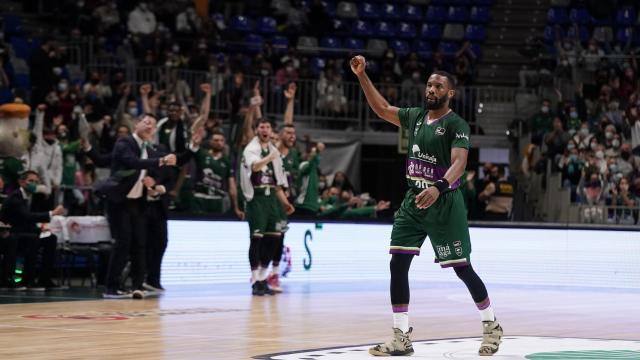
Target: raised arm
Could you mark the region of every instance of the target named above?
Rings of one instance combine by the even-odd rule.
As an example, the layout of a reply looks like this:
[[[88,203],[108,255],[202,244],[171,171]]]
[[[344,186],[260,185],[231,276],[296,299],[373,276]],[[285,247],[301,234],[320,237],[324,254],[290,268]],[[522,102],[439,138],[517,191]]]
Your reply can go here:
[[[149,99],[149,95],[152,89],[151,85],[149,84],[142,84],[139,90],[143,108],[144,113],[152,113],[152,111]]]
[[[204,97],[203,97],[199,116],[193,124],[191,128],[191,133],[193,134],[197,132],[200,127],[204,126],[204,124],[208,118],[210,110],[211,104],[211,94],[212,92],[210,83],[204,83],[200,85],[200,89],[204,92]]]
[[[42,104],[37,105],[35,120],[34,124],[33,131],[36,136],[37,141],[41,142],[43,139],[44,115],[45,116],[46,105]]]
[[[293,124],[294,105],[295,101],[295,95],[297,87],[296,82],[290,82],[286,90],[284,90],[284,95],[287,100],[287,102],[284,114],[284,123],[285,125],[289,124]]]
[[[372,83],[365,71],[366,61],[363,56],[358,55],[351,59],[350,65],[352,70],[357,77],[362,88],[368,103],[372,110],[381,118],[397,126],[400,126],[399,112],[399,108],[391,105],[387,101],[379,92]]]

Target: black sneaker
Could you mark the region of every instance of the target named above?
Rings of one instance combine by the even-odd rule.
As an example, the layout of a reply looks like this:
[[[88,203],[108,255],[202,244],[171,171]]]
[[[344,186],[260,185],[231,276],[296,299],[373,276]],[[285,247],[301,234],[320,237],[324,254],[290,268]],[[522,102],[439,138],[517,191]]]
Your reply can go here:
[[[263,289],[264,289],[264,293],[267,295],[275,295],[276,292],[269,287],[267,280],[262,280],[264,281],[261,281]]]
[[[252,285],[252,295],[257,296],[264,296],[265,292],[264,287],[263,289],[262,282],[260,281],[255,281]]]
[[[50,281],[43,282],[38,284],[38,286],[46,288],[45,289],[45,291],[67,290],[70,288],[67,286],[59,285],[54,282],[50,280]]]
[[[131,299],[133,294],[129,291],[123,290],[108,290],[104,293],[103,294],[103,298],[108,299]]]

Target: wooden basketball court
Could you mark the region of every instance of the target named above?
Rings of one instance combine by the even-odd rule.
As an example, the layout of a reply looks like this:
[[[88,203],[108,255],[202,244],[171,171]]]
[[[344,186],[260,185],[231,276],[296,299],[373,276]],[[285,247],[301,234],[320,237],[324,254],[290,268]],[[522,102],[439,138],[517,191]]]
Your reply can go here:
[[[248,284],[231,284],[212,286],[170,287],[164,295],[143,300],[101,300],[96,293],[72,291],[43,294],[0,293],[0,347],[0,359],[248,359],[252,358],[295,359],[321,359],[339,355],[343,359],[369,358],[365,351],[357,349],[346,355],[340,348],[369,344],[388,340],[391,332],[391,316],[386,284],[379,281],[341,282],[285,282],[285,294],[252,298]],[[640,354],[640,291],[575,288],[519,287],[489,284],[489,290],[497,315],[506,332],[502,350],[494,358],[525,359],[509,353],[509,336],[523,336],[631,340],[627,354]],[[475,338],[481,334],[479,316],[463,284],[413,281],[410,312],[414,343],[421,340]],[[450,340],[450,348],[439,358],[460,359],[478,358],[468,348],[457,350],[458,340]],[[416,347],[414,358],[434,358],[423,353]],[[314,355],[314,351],[327,348],[338,349]],[[570,351],[573,345],[571,339],[562,341]],[[545,345],[540,342],[538,351],[545,351]]]

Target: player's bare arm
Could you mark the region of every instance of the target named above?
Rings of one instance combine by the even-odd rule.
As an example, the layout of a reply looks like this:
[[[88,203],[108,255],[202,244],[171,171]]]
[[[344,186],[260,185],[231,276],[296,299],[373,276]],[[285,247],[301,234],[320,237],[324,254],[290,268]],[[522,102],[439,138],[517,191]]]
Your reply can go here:
[[[452,163],[443,178],[450,184],[452,184],[462,176],[466,167],[468,154],[468,150],[464,148],[456,148],[451,149],[451,159]],[[431,186],[417,195],[415,200],[416,206],[420,209],[425,209],[431,206],[438,199],[440,192],[436,186]]]
[[[397,126],[400,126],[399,112],[399,108],[391,105],[387,101],[379,92],[372,83],[365,71],[366,61],[364,57],[360,55],[351,58],[350,65],[353,72],[357,77],[362,88],[368,103],[372,110],[381,118]]]

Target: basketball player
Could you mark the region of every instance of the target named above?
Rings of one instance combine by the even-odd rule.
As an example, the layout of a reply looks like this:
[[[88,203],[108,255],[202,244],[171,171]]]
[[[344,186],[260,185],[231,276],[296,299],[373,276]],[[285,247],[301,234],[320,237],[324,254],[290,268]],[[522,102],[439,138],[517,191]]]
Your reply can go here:
[[[395,125],[404,127],[409,134],[406,174],[409,188],[401,205],[395,216],[391,237],[390,251],[392,255],[390,263],[391,278],[390,289],[393,314],[393,338],[389,341],[371,348],[369,353],[376,356],[411,355],[414,351],[409,337],[413,328],[409,328],[408,307],[410,297],[408,277],[409,268],[414,255],[419,255],[421,246],[428,235],[437,260],[442,268],[453,267],[456,274],[466,285],[481,315],[483,331],[483,338],[478,355],[492,355],[497,352],[503,332],[494,315],[485,285],[475,272],[470,263],[471,246],[463,197],[458,189],[461,177],[466,167],[469,145],[469,127],[465,120],[449,109],[449,101],[455,94],[454,80],[451,75],[443,71],[436,71],[428,78],[426,86],[426,108],[399,108],[391,105],[382,97],[365,72],[366,62],[364,57],[358,56],[351,59],[351,69],[357,77],[372,110],[381,118]]]

